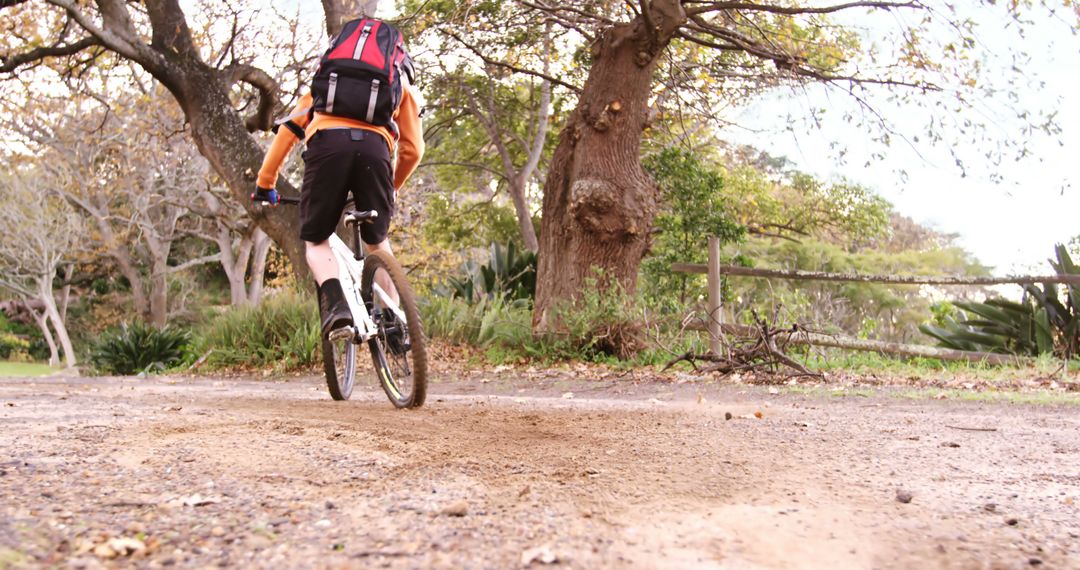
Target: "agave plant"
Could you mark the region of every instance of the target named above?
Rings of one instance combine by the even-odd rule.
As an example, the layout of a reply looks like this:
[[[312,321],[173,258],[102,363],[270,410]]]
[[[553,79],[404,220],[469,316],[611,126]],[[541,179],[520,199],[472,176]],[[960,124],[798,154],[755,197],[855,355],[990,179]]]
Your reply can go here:
[[[464,265],[464,275],[447,279],[451,296],[465,299],[471,303],[484,298],[504,297],[509,300],[522,300],[535,298],[537,267],[537,254],[527,250],[521,250],[511,241],[504,247],[496,242],[491,245],[489,263],[482,266],[471,260]]]
[[[167,326],[160,329],[137,321],[129,325],[125,323],[119,328],[106,332],[93,347],[91,354],[91,361],[98,370],[106,374],[127,375],[164,370],[180,362],[184,357],[186,347],[191,343],[191,336],[187,331]]]
[[[920,327],[923,333],[935,338],[942,346],[960,350],[1004,353],[1022,355],[1056,354],[1066,358],[1076,356],[1080,347],[1080,286],[1070,285],[1065,287],[1066,293],[1064,300],[1059,297],[1059,287],[1051,284],[1025,286],[1025,295],[1020,303],[999,299],[992,299],[982,303],[957,301],[952,304],[962,310],[957,319],[949,315],[942,319],[941,326],[925,324]],[[1050,262],[1059,275],[1080,275],[1080,269],[1074,264],[1065,246],[1056,247],[1057,260]]]

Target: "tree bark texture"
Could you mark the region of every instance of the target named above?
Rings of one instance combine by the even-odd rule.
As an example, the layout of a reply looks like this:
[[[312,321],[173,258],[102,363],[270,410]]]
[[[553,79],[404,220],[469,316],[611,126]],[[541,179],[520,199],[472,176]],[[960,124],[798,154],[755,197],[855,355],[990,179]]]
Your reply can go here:
[[[648,4],[648,16],[606,28],[594,46],[592,66],[578,103],[561,134],[545,184],[534,329],[542,333],[559,329],[553,311],[562,303],[578,299],[587,279],[601,269],[599,287],[606,288],[618,283],[627,293],[634,293],[640,262],[649,247],[650,230],[658,208],[658,187],[640,164],[640,143],[649,117],[649,103],[657,59],[687,16],[677,0],[657,0]]]

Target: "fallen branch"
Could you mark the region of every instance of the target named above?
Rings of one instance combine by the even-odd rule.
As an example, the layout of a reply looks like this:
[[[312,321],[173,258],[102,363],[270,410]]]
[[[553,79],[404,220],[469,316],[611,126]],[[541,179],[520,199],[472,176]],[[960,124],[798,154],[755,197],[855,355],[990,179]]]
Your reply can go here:
[[[778,373],[782,368],[796,371],[791,377],[809,377],[822,378],[823,374],[812,371],[786,354],[784,348],[791,340],[792,335],[799,332],[799,328],[779,329],[770,326],[755,313],[754,317],[757,324],[753,326],[740,327],[742,334],[737,338],[720,354],[711,351],[706,354],[699,355],[688,352],[668,362],[663,370],[666,371],[679,362],[688,362],[698,373],[709,373],[718,372],[725,375],[741,372],[765,370],[771,373]],[[696,366],[698,361],[714,363],[709,366],[700,369]],[[777,339],[781,340],[782,345],[777,343]]]
[[[960,430],[964,431],[981,432],[996,432],[999,430],[996,428],[978,428],[946,425],[946,427],[950,429]]]

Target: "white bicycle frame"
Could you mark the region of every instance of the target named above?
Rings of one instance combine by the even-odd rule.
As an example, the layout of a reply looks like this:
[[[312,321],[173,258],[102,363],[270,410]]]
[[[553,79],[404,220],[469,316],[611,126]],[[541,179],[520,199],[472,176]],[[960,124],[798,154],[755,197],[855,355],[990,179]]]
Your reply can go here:
[[[378,335],[378,330],[359,295],[364,265],[364,260],[357,260],[353,251],[336,233],[329,238],[329,244],[339,265],[339,279],[353,317],[357,342],[363,343]],[[402,324],[407,324],[406,316],[399,306],[378,283],[373,283],[373,292],[381,301],[384,306],[390,308]]]

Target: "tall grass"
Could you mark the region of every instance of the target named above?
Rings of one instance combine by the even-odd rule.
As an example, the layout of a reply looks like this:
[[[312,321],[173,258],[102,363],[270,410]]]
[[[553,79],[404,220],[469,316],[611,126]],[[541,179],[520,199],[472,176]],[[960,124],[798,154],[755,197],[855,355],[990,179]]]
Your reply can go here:
[[[421,301],[420,306],[421,317],[428,335],[457,344],[467,344],[479,347],[498,345],[523,347],[531,341],[531,327],[532,311],[529,303],[523,300],[509,301],[501,297],[483,298],[472,304],[456,298],[432,296]]]
[[[260,368],[293,369],[312,366],[321,360],[319,310],[314,299],[291,291],[285,291],[268,298],[256,307],[233,308],[214,318],[199,331],[197,346],[199,354],[210,352],[205,364],[212,368]]]

